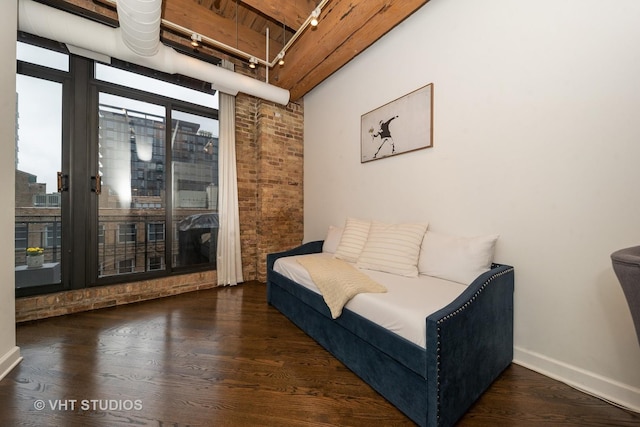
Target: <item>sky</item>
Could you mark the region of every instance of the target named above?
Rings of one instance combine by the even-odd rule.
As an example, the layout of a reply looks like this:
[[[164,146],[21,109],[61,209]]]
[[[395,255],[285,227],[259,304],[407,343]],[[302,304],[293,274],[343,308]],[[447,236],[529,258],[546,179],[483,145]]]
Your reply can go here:
[[[17,75],[18,111],[18,169],[37,176],[38,183],[46,183],[46,193],[57,192],[57,172],[61,170],[62,124],[62,84],[21,75]],[[185,99],[195,104],[217,108],[218,104],[218,94],[212,95],[152,79],[132,73],[99,64],[96,71],[96,78],[133,87],[178,99]],[[35,63],[68,72],[68,60],[66,55],[42,49],[19,42],[17,55],[19,60]],[[165,108],[118,97],[119,107],[139,111],[154,110],[149,112],[164,114]],[[201,118],[201,129],[212,133],[216,138],[219,134],[218,121]]]
[[[62,88],[61,84],[19,75],[17,79],[18,105],[18,169],[38,176],[38,182],[47,184],[47,193],[56,192],[57,171],[61,171],[61,146]]]

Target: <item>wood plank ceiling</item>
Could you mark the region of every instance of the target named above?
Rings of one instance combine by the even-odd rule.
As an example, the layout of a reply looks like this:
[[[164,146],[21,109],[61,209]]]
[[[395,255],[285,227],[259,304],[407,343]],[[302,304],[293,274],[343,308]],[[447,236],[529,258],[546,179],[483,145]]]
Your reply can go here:
[[[276,65],[269,70],[269,83],[290,90],[292,102],[299,99],[427,2],[429,0],[329,0],[323,8],[317,27],[307,27],[299,36],[286,53],[284,66]],[[163,19],[271,63],[284,45],[302,25],[321,0],[163,0]],[[57,0],[56,3],[65,3],[106,15],[113,15],[113,0]],[[267,55],[267,28],[269,33],[269,55]],[[185,36],[185,43],[190,42],[190,36]],[[48,3],[52,0],[39,0]]]

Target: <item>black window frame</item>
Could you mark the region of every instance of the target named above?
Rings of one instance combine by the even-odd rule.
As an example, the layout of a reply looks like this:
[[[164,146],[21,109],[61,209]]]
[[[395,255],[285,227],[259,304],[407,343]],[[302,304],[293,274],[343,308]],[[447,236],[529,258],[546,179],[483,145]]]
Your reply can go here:
[[[106,246],[107,234],[113,232],[97,225],[97,201],[93,195],[88,202],[84,201],[91,190],[90,178],[97,175],[97,167],[91,159],[97,159],[97,117],[92,117],[97,110],[97,94],[101,91],[163,103],[167,106],[167,123],[171,123],[171,110],[177,110],[204,116],[219,120],[219,110],[187,102],[141,91],[94,79],[95,61],[70,54],[63,44],[18,31],[17,41],[68,54],[70,63],[68,72],[52,69],[35,64],[18,61],[16,73],[63,83],[63,136],[70,146],[63,147],[62,169],[68,171],[75,167],[68,186],[80,197],[75,197],[76,202],[71,206],[69,193],[62,193],[61,208],[67,210],[62,222],[63,232],[61,246],[68,255],[62,261],[62,282],[59,284],[16,289],[16,297],[28,296],[77,289],[156,278],[215,269],[215,263],[175,266],[169,265],[163,260],[171,260],[172,233],[168,232],[166,224],[170,224],[171,204],[167,201],[164,234],[165,253],[160,257],[162,268],[143,272],[135,272],[136,259],[133,260],[132,273],[124,273],[107,277],[100,277],[99,272],[104,266],[96,248]],[[209,83],[182,76],[170,75],[114,59],[112,66],[209,94],[215,93]],[[156,181],[165,180],[167,194],[171,194],[171,168],[165,166],[171,163],[171,149],[165,146],[166,153],[165,164],[156,165]],[[200,55],[199,59],[215,64],[221,61],[217,58]],[[25,250],[18,244],[20,235],[16,221],[16,250]],[[71,157],[88,159],[86,162],[76,162],[71,166]],[[150,254],[146,257],[145,265],[158,256]],[[117,244],[121,237],[118,231],[115,238]],[[133,244],[130,240],[121,244]],[[80,149],[82,145],[91,147]],[[149,236],[145,229],[145,239]]]

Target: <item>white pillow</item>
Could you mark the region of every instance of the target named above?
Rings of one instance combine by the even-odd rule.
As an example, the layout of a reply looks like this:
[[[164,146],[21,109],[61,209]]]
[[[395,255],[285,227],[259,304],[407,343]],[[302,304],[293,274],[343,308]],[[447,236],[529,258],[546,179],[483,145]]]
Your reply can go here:
[[[418,277],[418,259],[423,238],[428,225],[427,223],[417,224],[386,224],[373,221],[371,225],[367,241],[357,262],[359,268],[381,271],[404,276],[413,277]]]
[[[370,226],[370,221],[353,218],[347,218],[339,244],[335,252],[334,257],[350,262],[356,262],[366,242]]]
[[[337,227],[330,225],[328,229],[327,235],[324,240],[322,250],[327,253],[335,253],[340,241],[343,231],[343,227]]]
[[[482,273],[490,269],[493,259],[496,242],[499,236],[493,235],[470,237],[459,237],[431,231],[426,231],[420,254],[418,266],[420,274],[432,276],[468,285]]]

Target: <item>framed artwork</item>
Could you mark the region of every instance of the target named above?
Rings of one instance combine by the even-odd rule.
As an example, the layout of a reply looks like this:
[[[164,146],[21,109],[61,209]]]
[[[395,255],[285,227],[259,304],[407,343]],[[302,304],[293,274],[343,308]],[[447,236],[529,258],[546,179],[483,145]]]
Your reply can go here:
[[[433,82],[369,112],[361,116],[361,163],[367,162],[425,148],[433,147],[433,133],[432,129],[433,117]]]

